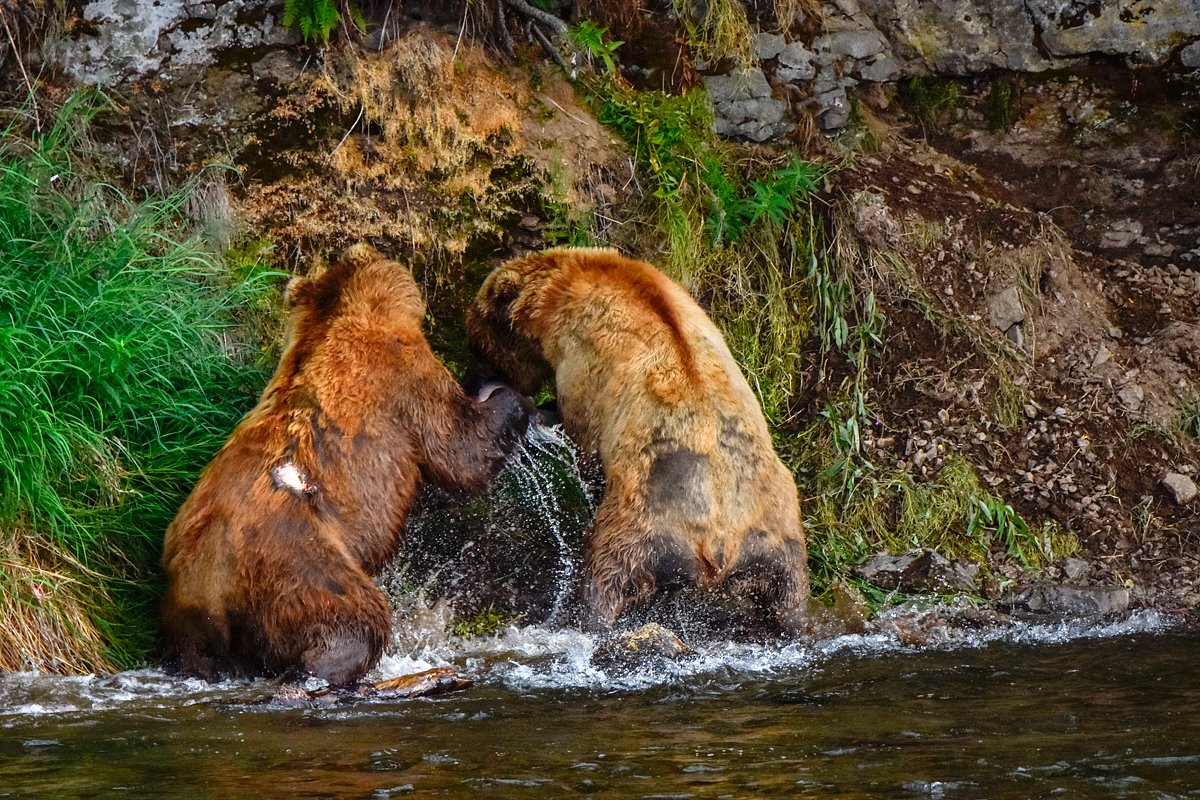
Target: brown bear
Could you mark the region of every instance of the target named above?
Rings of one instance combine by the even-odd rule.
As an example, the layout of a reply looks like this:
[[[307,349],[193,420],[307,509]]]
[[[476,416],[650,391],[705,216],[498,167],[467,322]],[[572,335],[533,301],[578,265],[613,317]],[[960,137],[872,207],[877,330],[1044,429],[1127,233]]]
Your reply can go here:
[[[553,376],[565,430],[581,448],[600,455],[606,490],[584,542],[583,596],[591,625],[608,628],[619,615],[666,587],[721,587],[769,612],[788,630],[800,630],[809,589],[806,549],[795,482],[775,452],[761,408],[717,328],[685,290],[651,265],[623,257],[612,249],[564,248],[515,259],[496,269],[485,281],[467,318],[476,380],[487,375],[530,395]]]
[[[379,659],[390,633],[392,608],[372,579],[395,553],[421,476],[454,490],[482,491],[524,434],[531,405],[510,389],[495,390],[482,402],[466,395],[430,348],[420,328],[426,307],[410,271],[366,245],[355,245],[336,264],[315,277],[293,278],[285,294],[291,314],[281,362],[254,409],[244,418],[204,472],[167,531],[163,558],[169,585],[162,606],[162,633],[167,666],[208,679],[229,675],[302,677],[309,673],[337,686],[356,683]]]

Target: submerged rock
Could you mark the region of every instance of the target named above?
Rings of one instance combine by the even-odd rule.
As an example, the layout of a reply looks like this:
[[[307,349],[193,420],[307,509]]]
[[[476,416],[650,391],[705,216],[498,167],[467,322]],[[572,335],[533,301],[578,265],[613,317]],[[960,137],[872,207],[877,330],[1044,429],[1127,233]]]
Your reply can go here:
[[[631,670],[644,667],[654,662],[665,661],[676,661],[695,656],[695,650],[674,633],[660,624],[651,622],[631,631],[615,635],[598,646],[591,659],[592,665],[605,669]]]

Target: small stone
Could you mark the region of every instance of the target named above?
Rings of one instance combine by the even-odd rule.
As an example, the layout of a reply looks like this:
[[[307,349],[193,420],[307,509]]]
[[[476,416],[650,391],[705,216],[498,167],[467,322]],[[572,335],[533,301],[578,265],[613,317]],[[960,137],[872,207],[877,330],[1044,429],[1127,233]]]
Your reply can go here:
[[[1038,415],[1038,411],[1037,407],[1031,404],[1026,404],[1023,409],[1025,415],[1028,419],[1032,420],[1036,419]]]
[[[1021,304],[1018,290],[1014,285],[989,298],[989,318],[992,325],[1003,331],[1009,330],[1012,326],[1025,320],[1026,313]]]
[[[1131,383],[1122,388],[1118,393],[1118,398],[1127,409],[1132,410],[1136,410],[1140,408],[1144,400],[1144,391],[1137,383]]]
[[[1173,472],[1163,477],[1160,482],[1171,495],[1177,505],[1185,505],[1197,496],[1197,486],[1188,476]]]
[[[695,650],[674,633],[661,625],[651,622],[633,631],[617,635],[598,646],[591,659],[593,665],[606,669],[630,670],[645,666],[656,661],[678,661],[695,655]]]
[[[828,132],[841,129],[849,122],[851,107],[844,90],[836,90],[819,96],[815,98],[822,109],[818,114],[816,120],[818,127],[823,131]]]

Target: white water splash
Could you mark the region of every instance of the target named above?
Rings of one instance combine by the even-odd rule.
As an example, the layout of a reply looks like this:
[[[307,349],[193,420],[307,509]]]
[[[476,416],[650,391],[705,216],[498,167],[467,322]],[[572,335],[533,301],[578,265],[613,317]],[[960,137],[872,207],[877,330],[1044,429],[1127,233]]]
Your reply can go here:
[[[562,523],[570,514],[560,501],[573,487],[564,486],[563,476],[553,468],[555,464],[566,465],[570,471],[570,480],[583,491],[587,501],[589,519],[595,510],[595,500],[586,490],[587,484],[581,476],[575,448],[560,427],[531,424],[521,445],[514,453],[505,470],[516,484],[518,494],[535,504],[546,529],[552,537],[558,553],[558,565],[555,577],[556,594],[547,617],[547,624],[560,625],[565,621],[566,603],[574,591],[579,564],[579,543],[564,530]]]
[[[450,665],[481,684],[518,692],[571,689],[607,692],[635,691],[685,684],[719,690],[749,681],[791,677],[816,668],[836,657],[848,654],[862,658],[882,658],[894,653],[919,650],[966,651],[1004,642],[1028,646],[1051,646],[1079,639],[1115,638],[1133,634],[1165,632],[1174,626],[1174,619],[1152,611],[1141,611],[1119,621],[1092,623],[1078,621],[1049,625],[1019,623],[966,632],[915,649],[887,631],[845,635],[822,641],[763,644],[722,642],[700,647],[697,658],[679,663],[667,663],[633,674],[609,673],[591,664],[591,658],[602,639],[573,629],[543,626],[511,627],[495,636],[460,639],[444,631],[424,637],[414,650],[386,655],[369,679],[379,680]],[[274,685],[263,681],[232,680],[214,684],[167,675],[158,669],[141,669],[110,676],[59,676],[25,672],[0,675],[0,728],[18,725],[32,717],[75,717],[81,714],[113,712],[156,716],[163,709],[193,706],[237,704],[256,696],[269,697]]]

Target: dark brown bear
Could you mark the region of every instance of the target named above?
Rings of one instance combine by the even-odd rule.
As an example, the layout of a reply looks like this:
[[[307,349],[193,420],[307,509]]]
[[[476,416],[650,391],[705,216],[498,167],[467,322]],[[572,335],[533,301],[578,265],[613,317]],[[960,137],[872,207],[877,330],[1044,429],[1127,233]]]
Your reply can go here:
[[[478,373],[498,378],[531,395],[550,377],[555,378],[559,408],[568,434],[585,450],[599,453],[606,482],[605,494],[585,541],[583,594],[593,623],[603,627],[662,588],[683,586],[720,587],[769,611],[788,629],[800,630],[810,584],[795,481],[774,450],[761,408],[715,326],[686,292],[651,265],[602,249],[557,249],[513,260],[494,271],[484,283],[467,318]]]
[[[528,409],[511,389],[493,392],[484,403],[468,397],[430,350],[420,328],[426,306],[408,269],[359,244],[346,252],[340,262],[316,277],[293,279],[286,293],[291,318],[281,362],[256,407],[243,420],[207,468],[165,535],[164,562],[169,583],[162,609],[162,632],[168,666],[208,679],[226,675],[302,677],[308,673],[340,686],[355,683],[378,662],[390,633],[392,609],[372,579],[396,551],[421,476],[454,490],[482,491],[526,429]]]

